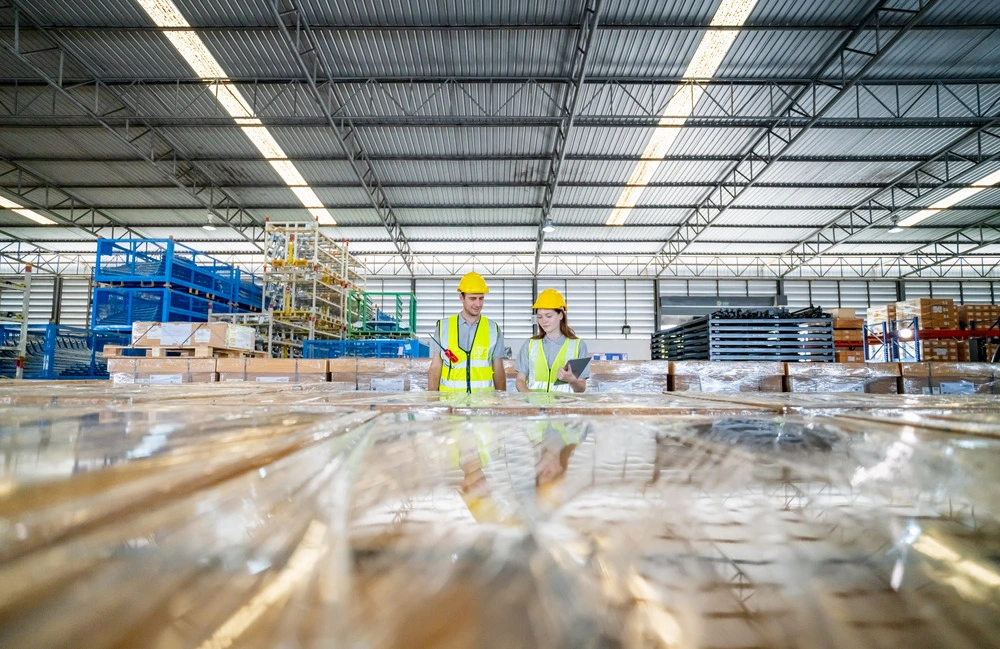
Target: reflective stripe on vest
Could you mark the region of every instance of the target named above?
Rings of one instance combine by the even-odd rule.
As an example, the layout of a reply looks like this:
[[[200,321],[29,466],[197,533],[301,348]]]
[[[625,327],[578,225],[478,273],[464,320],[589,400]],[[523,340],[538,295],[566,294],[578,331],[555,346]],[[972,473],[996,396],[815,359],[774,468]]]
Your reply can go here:
[[[439,390],[443,392],[482,392],[494,390],[494,375],[489,353],[497,341],[494,332],[494,326],[488,318],[481,316],[474,335],[471,349],[467,351],[461,348],[459,342],[459,315],[455,315],[439,322],[438,332],[442,345],[452,352],[458,359],[456,363],[451,363],[442,351],[441,355],[443,364]]]
[[[578,356],[580,339],[565,340],[551,366],[545,358],[543,339],[529,339],[529,356],[528,363],[529,367],[528,386],[530,391],[555,392],[572,392],[572,386],[567,383],[556,385],[558,369],[565,366],[570,358],[574,359]],[[572,352],[569,351],[572,342]]]

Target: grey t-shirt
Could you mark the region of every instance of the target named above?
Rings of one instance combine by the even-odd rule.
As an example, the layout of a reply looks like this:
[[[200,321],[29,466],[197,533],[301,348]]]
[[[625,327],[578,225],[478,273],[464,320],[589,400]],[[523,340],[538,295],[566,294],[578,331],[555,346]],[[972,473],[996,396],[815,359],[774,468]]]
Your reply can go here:
[[[458,317],[459,325],[459,346],[464,350],[470,350],[481,318],[474,323],[468,323],[460,313]],[[505,343],[502,331],[496,321],[490,320],[490,326],[496,326],[496,340],[494,345],[489,352],[489,361],[505,357]],[[450,341],[443,341],[447,346]]]
[[[567,340],[565,336],[560,335],[557,339],[553,340],[547,336],[542,339],[543,345],[543,350],[547,361],[551,365],[557,356],[564,342]],[[529,377],[529,347],[531,340],[524,342],[521,348],[518,355],[515,367],[517,372]],[[586,344],[583,340],[580,340],[578,355],[574,358],[583,358],[589,356]],[[579,378],[589,378],[591,373],[589,364]],[[572,358],[567,358],[567,360],[572,360]]]

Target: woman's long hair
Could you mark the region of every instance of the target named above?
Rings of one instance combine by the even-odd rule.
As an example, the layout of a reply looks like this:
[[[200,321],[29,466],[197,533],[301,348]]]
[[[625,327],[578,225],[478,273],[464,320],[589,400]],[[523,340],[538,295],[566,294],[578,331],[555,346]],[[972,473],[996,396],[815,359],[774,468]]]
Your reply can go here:
[[[568,339],[577,339],[577,336],[573,330],[568,324],[568,317],[564,309],[552,309],[563,316],[560,322],[560,333]],[[539,326],[539,333],[533,336],[532,339],[541,339],[545,337],[545,331]],[[537,309],[535,311],[537,314]]]

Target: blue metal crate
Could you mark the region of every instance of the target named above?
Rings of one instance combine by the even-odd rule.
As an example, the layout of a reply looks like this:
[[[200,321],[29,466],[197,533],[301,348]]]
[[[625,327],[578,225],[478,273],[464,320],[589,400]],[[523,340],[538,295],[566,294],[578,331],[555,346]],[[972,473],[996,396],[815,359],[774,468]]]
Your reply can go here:
[[[236,313],[244,311],[225,303],[216,302],[184,292],[165,288],[118,288],[96,287],[93,292],[91,329],[97,331],[131,331],[132,322],[207,322],[209,312],[216,313]]]
[[[414,339],[404,340],[384,339],[370,339],[366,340],[304,340],[303,353],[304,358],[312,358],[323,359],[347,357],[374,358],[425,358],[429,356],[429,347]]]
[[[252,310],[260,309],[263,294],[261,280],[256,276],[170,239],[100,239],[98,243],[94,279],[98,284],[113,284],[129,287],[183,288],[198,292],[202,297],[220,302],[236,304]]]
[[[130,337],[126,334],[113,334],[105,332],[94,332],[81,328],[50,324],[41,326],[30,326],[28,330],[27,351],[24,378],[33,380],[100,379],[108,377],[106,362],[101,354],[106,344],[127,345]],[[16,371],[16,350],[20,336],[20,325],[9,325],[0,325],[0,376],[13,377]]]

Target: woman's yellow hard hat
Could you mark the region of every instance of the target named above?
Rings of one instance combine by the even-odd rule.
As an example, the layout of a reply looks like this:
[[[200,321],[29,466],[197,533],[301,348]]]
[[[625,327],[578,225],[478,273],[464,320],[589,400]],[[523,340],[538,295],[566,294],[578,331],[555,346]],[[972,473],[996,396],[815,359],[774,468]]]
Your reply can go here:
[[[561,309],[566,310],[567,306],[563,295],[558,291],[554,289],[544,289],[539,295],[532,308],[535,309]]]

